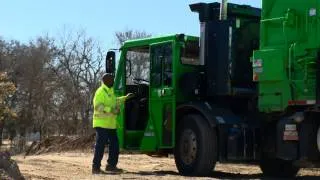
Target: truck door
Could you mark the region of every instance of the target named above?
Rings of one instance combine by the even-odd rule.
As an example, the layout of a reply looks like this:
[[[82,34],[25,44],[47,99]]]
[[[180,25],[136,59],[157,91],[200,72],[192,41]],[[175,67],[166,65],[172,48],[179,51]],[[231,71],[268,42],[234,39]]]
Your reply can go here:
[[[155,127],[155,131],[157,135],[158,144],[160,148],[170,148],[174,146],[173,142],[174,142],[175,116],[175,110],[176,104],[174,86],[175,88],[174,67],[174,60],[173,62],[174,54],[174,43],[171,41],[162,43],[152,44],[150,50],[151,65],[150,76],[150,86],[149,111],[150,117]]]

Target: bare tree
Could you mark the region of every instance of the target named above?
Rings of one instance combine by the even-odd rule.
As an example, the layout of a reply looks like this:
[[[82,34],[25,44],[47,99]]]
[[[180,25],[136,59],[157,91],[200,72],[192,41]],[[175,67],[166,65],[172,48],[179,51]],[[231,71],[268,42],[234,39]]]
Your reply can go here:
[[[19,61],[16,72],[18,72],[17,78],[18,80],[18,101],[20,102],[18,105],[18,109],[23,109],[21,116],[21,120],[23,120],[22,127],[22,134],[26,127],[31,126],[36,130],[42,133],[44,127],[48,122],[47,116],[50,111],[52,95],[55,84],[56,79],[53,74],[50,70],[49,65],[56,55],[56,49],[54,45],[54,41],[48,38],[44,38],[40,37],[34,42],[29,43],[28,47]]]
[[[61,38],[58,45],[59,51],[59,56],[58,56],[55,68],[56,70],[56,74],[59,78],[64,91],[66,95],[67,101],[73,105],[68,106],[71,107],[75,113],[72,113],[71,117],[74,121],[76,126],[78,120],[81,119],[81,127],[75,127],[83,133],[85,133],[88,129],[91,118],[92,110],[92,106],[93,92],[97,89],[99,81],[100,76],[102,72],[103,62],[103,52],[97,43],[91,38],[86,36],[85,32],[81,32],[73,36],[69,34],[69,35]]]
[[[118,31],[115,33],[116,41],[117,45],[122,46],[124,42],[128,40],[144,38],[149,37],[152,35],[148,33],[144,31],[143,31],[128,29],[123,31]]]
[[[150,64],[149,55],[149,51],[143,52],[142,51],[138,52],[137,50],[131,50],[129,49],[127,53],[127,60],[131,61],[131,74],[127,79],[127,84],[134,84],[135,79],[142,79],[146,81],[149,81],[149,73],[150,67],[149,69]],[[116,39],[118,45],[123,45],[124,42],[128,40],[138,39],[142,38],[146,38],[151,36],[152,35],[145,32],[146,31],[131,30],[125,30],[127,31],[120,32],[116,32],[115,35]]]
[[[76,33],[73,31],[65,31],[59,39],[55,39],[47,37],[39,37],[28,43],[24,44],[17,41],[6,41],[0,38],[0,72],[6,72],[6,76],[12,83],[16,89],[15,93],[11,94],[9,98],[5,98],[7,105],[10,105],[11,109],[16,112],[17,120],[8,122],[8,131],[13,131],[17,130],[22,135],[29,131],[39,131],[42,137],[55,134],[63,134],[67,135],[79,133],[84,134],[88,131],[92,121],[93,98],[95,91],[99,86],[100,78],[104,71],[104,52],[97,41],[91,37],[87,36],[83,30]],[[149,73],[144,71],[149,65],[149,58],[145,53],[133,52],[133,54],[129,55],[132,60],[132,67],[135,77],[143,77]],[[115,37],[119,46],[127,40],[148,37],[151,35],[143,31],[126,30],[122,32],[116,32]],[[0,123],[0,132],[3,124]],[[3,114],[3,109],[0,108],[1,113]]]

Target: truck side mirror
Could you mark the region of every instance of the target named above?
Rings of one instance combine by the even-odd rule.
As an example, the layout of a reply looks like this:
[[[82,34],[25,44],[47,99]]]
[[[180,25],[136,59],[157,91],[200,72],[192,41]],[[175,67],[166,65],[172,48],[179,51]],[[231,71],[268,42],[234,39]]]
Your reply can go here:
[[[106,73],[109,73],[114,75],[115,73],[115,52],[113,51],[108,51],[106,57],[106,64],[105,62],[106,68]]]

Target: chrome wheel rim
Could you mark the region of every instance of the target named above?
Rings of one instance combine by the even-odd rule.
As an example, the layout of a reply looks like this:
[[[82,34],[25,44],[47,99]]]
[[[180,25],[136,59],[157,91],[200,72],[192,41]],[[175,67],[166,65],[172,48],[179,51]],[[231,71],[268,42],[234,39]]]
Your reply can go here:
[[[195,161],[197,152],[197,145],[196,134],[190,129],[186,129],[182,134],[181,138],[180,149],[181,158],[184,163],[188,165],[192,164]]]

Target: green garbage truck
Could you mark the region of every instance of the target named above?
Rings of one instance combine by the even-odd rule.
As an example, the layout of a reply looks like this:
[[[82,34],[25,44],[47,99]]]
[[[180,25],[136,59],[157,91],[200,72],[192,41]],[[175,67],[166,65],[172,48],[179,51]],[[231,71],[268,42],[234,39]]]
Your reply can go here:
[[[164,155],[173,154],[178,171],[183,175],[192,176],[200,176],[207,175],[214,170],[216,162],[225,163],[248,163],[259,164],[263,173],[268,176],[283,177],[294,177],[301,167],[319,167],[320,157],[320,110],[319,105],[320,89],[320,3],[316,0],[303,1],[298,0],[262,0],[262,9],[249,6],[229,3],[225,1],[212,3],[198,3],[190,5],[190,10],[198,14],[200,25],[200,37],[179,34],[126,41],[122,47],[117,67],[115,69],[115,51],[108,51],[106,59],[106,72],[115,75],[114,91],[119,97],[131,92],[135,96],[124,103],[118,119],[118,134],[121,148],[153,155]]]

